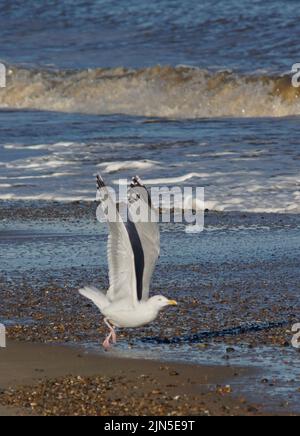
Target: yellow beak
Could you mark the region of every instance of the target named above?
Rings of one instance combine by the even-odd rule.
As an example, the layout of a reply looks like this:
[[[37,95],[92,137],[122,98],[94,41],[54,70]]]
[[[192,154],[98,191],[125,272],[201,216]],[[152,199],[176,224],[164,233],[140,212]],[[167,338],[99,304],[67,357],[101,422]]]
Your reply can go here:
[[[176,301],[174,300],[170,300],[168,301],[169,305],[176,306],[178,305]]]

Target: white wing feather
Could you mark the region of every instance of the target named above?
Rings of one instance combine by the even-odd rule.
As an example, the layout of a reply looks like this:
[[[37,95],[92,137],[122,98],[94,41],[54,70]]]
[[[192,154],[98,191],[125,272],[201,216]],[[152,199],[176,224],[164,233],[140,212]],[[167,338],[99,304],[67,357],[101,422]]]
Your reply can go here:
[[[109,219],[107,219],[110,233],[108,239],[108,256],[109,272],[110,286],[106,297],[112,302],[125,299],[130,300],[133,305],[135,305],[137,301],[136,288],[136,280],[134,260],[134,256],[129,237],[123,221],[120,215],[116,209],[116,205],[113,201],[106,186],[100,177],[97,182],[101,183],[99,191],[105,198],[105,204],[102,208],[107,218],[107,206],[116,210],[116,214],[117,222],[113,222]]]
[[[107,307],[110,303],[108,299],[105,294],[96,288],[94,287],[88,286],[81,289],[80,288],[79,293],[83,296],[92,301],[101,311]]]

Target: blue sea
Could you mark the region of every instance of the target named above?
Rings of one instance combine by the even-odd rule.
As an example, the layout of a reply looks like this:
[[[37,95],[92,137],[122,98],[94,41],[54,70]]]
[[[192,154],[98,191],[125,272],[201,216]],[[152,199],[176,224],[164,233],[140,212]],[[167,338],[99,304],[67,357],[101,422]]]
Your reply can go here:
[[[124,1],[110,0],[67,0],[17,1],[2,0],[0,5],[1,43],[1,58],[13,64],[23,64],[35,67],[52,67],[64,70],[125,67],[130,68],[143,68],[158,65],[173,65],[184,64],[213,71],[232,70],[252,75],[256,72],[279,74],[290,71],[291,65],[299,60],[298,42],[300,13],[299,2],[295,0],[192,0],[188,1],[170,0],[128,0]]]
[[[136,173],[152,184],[158,184],[162,178],[166,184],[186,184],[205,187],[207,208],[215,210],[238,210],[274,212],[299,212],[300,89],[292,86],[291,66],[300,61],[298,42],[300,8],[297,1],[208,0],[183,2],[178,0],[76,1],[63,0],[13,1],[3,0],[0,5],[0,58],[7,70],[7,87],[0,89],[0,200],[90,200],[95,198],[94,174],[101,172],[109,183]]]

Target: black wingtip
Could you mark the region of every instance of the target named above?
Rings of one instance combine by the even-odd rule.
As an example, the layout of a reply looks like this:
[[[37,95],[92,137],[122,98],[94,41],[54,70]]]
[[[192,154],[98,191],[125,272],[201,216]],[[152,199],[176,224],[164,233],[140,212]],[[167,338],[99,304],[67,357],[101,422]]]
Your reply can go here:
[[[132,178],[131,188],[132,186],[132,188],[135,187],[144,187],[144,185],[143,185],[139,176],[136,176]]]
[[[150,194],[147,188],[143,183],[139,176],[136,176],[132,178],[132,182],[130,186],[132,188],[143,188],[147,193],[148,197],[148,201],[149,207],[152,207],[152,203]]]
[[[104,181],[102,177],[98,174],[97,177],[97,187],[99,190],[105,187],[106,186]]]

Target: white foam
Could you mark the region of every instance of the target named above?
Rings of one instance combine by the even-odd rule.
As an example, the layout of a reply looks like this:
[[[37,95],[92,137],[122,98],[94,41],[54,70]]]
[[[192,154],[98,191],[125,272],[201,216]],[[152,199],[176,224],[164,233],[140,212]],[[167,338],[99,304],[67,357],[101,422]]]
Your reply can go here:
[[[53,169],[61,167],[69,166],[70,165],[74,165],[74,162],[68,161],[50,156],[45,157],[40,157],[28,159],[23,159],[10,162],[6,163],[0,163],[0,167],[1,165],[8,169],[28,169],[36,171],[42,171],[46,169]]]
[[[10,80],[8,86],[0,92],[0,108],[19,108],[98,114],[124,114],[154,117],[182,118],[223,117],[279,117],[300,115],[300,101],[297,89],[292,89],[289,76],[284,83],[283,77],[275,77],[262,74],[245,76],[223,71],[213,73],[203,69],[180,66],[176,68],[157,66],[140,70],[129,70],[124,68],[108,69],[91,69],[84,71],[50,71],[28,70],[20,68],[11,68]]]
[[[59,143],[49,144],[36,144],[32,145],[16,144],[5,144],[2,148],[9,150],[25,150],[23,149],[30,150],[52,150],[62,148],[68,148],[76,146],[77,144],[73,142],[57,142]]]
[[[168,185],[182,183],[194,178],[206,178],[210,176],[208,173],[198,173],[194,172],[196,173],[189,173],[181,176],[151,179],[146,179],[142,181],[146,184],[153,185]]]
[[[46,174],[37,175],[21,176],[20,176],[0,177],[0,180],[27,180],[34,179],[32,180],[39,179],[57,178],[61,177],[74,176],[78,174],[74,172],[67,172],[66,170],[66,172]]]
[[[173,150],[165,147],[155,150],[149,149],[146,144],[127,141],[114,143],[102,142],[89,143],[65,142],[58,142],[51,144],[40,144],[31,146],[47,149],[46,155],[6,162],[0,162],[1,199],[37,199],[63,201],[86,200],[92,202],[95,198],[95,185],[93,177],[98,172],[104,172],[106,182],[111,185],[118,183],[118,178],[129,178],[137,173],[146,185],[156,187],[191,186],[205,188],[205,202],[200,208],[219,211],[235,211],[293,213],[300,213],[300,181],[298,159],[298,146],[296,141],[290,143],[288,149],[268,146],[274,140],[265,138],[265,144],[243,142],[224,145],[224,141],[208,144],[201,141],[197,146],[185,144],[181,146],[179,139],[176,149],[182,158],[174,160],[171,154]],[[29,147],[21,144],[6,144],[8,150],[19,147],[25,150]],[[145,156],[145,159],[138,159],[137,156]],[[115,154],[118,160],[112,161]],[[105,162],[100,161],[105,155]],[[5,153],[10,154],[14,159],[14,153]],[[129,161],[130,156],[136,157]],[[71,182],[68,176],[73,176]],[[60,178],[57,181],[50,178]],[[19,184],[24,180],[24,185]]]
[[[141,161],[117,161],[111,162],[101,163],[97,165],[98,167],[103,168],[105,173],[114,173],[119,171],[128,170],[146,170],[154,167],[155,166],[159,165],[159,162],[155,161],[148,160],[145,160]]]

